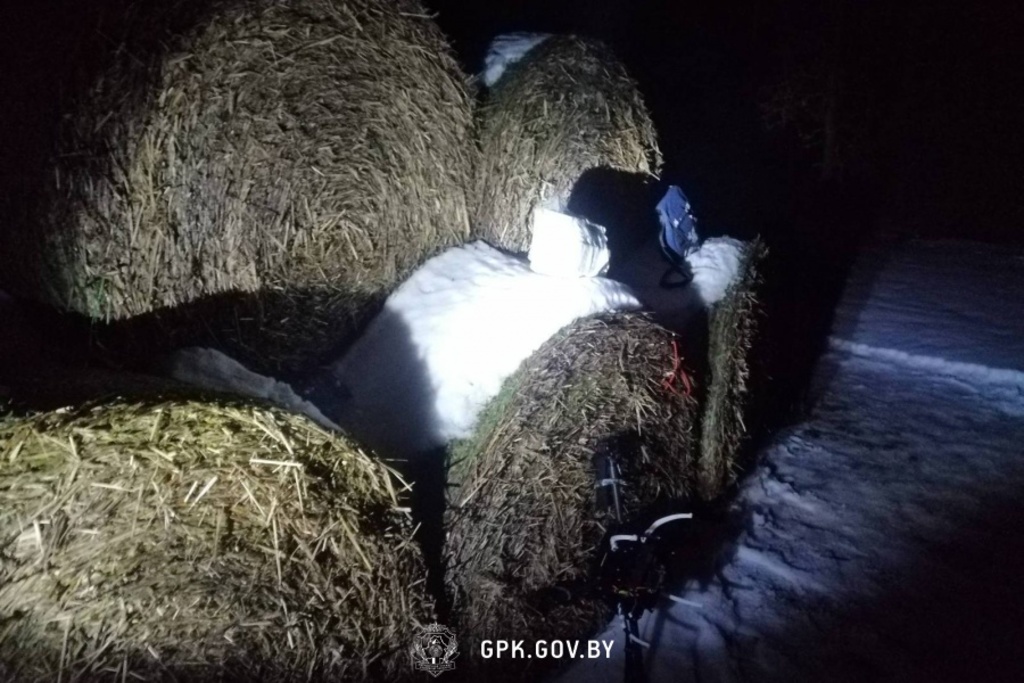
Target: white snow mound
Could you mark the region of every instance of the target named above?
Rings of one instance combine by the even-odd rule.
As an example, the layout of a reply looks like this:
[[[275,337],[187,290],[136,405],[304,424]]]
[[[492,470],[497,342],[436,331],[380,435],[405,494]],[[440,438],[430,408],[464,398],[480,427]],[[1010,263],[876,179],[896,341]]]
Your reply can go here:
[[[215,349],[195,347],[190,347],[173,352],[167,361],[165,371],[168,376],[179,381],[188,383],[206,390],[233,394],[267,401],[287,410],[306,415],[323,427],[336,430],[337,426],[323,415],[317,407],[298,396],[290,385],[272,378],[253,372],[234,359]]]
[[[723,299],[729,287],[735,280],[738,274],[745,246],[743,242],[729,237],[711,238],[703,242],[699,248],[686,257],[693,274],[693,284],[704,307],[711,307]]]
[[[498,393],[505,379],[550,337],[576,319],[605,312],[640,308],[640,303],[627,286],[604,278],[556,278],[533,272],[524,260],[507,254],[481,241],[447,250],[422,266],[388,298],[381,313],[372,322],[366,332],[331,369],[328,387],[333,396],[318,403],[342,428],[387,457],[412,458],[455,439],[471,435],[482,408]]]
[[[656,238],[643,245],[622,264],[612,270],[610,277],[629,285],[637,294],[644,306],[655,313],[660,323],[673,330],[683,332],[694,314],[719,302],[737,276],[746,246],[745,242],[729,237],[706,239],[700,247],[685,258],[694,277],[687,287],[669,288],[661,286],[661,280],[669,267]]]
[[[491,88],[498,82],[508,67],[521,59],[531,50],[548,38],[550,34],[542,33],[516,32],[500,35],[494,38],[489,46],[484,62],[484,70],[480,76],[486,87]]]

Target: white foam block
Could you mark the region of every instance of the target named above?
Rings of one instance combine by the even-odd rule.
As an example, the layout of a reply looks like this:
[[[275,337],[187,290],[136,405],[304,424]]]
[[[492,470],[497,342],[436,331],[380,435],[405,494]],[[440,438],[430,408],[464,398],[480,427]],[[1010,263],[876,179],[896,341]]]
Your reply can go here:
[[[539,206],[533,213],[533,231],[528,256],[532,270],[543,275],[562,277],[592,277],[604,274],[607,270],[610,256],[605,229],[583,219]]]

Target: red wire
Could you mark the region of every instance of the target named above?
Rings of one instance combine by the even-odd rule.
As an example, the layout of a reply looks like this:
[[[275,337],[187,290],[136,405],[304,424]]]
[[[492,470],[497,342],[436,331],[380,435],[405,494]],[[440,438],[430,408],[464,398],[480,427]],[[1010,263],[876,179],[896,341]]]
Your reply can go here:
[[[672,370],[668,373],[662,381],[662,386],[665,390],[670,391],[679,396],[686,396],[688,397],[692,395],[692,383],[688,375],[682,367],[682,360],[679,355],[677,340],[673,339],[671,343],[673,352],[673,365]],[[684,387],[684,391],[682,394],[675,385],[676,378],[680,380]]]

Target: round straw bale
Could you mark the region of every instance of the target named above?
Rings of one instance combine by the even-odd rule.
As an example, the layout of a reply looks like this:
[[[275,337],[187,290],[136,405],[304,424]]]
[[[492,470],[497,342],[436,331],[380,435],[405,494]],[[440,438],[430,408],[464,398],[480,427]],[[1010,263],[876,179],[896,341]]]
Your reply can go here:
[[[736,279],[723,298],[709,313],[707,393],[701,418],[701,481],[703,490],[716,492],[733,479],[739,466],[740,453],[747,431],[745,417],[751,405],[751,369],[758,330],[758,322],[762,311],[758,297],[761,284],[760,268],[768,252],[764,243],[759,238],[747,245]]]
[[[95,319],[117,320],[212,299],[212,305],[201,308],[204,324],[266,366],[286,367],[321,352],[361,324],[394,285],[432,254],[469,236],[465,192],[470,177],[472,113],[466,83],[441,32],[417,0],[177,0],[173,2],[105,0],[119,9],[106,12],[96,34],[106,57],[75,93],[59,130],[50,173],[37,198],[8,229],[0,251],[0,269],[7,289]]]
[[[613,449],[625,480],[622,503],[627,518],[651,505],[691,495],[697,484],[697,397],[687,395],[681,382],[678,394],[664,388],[661,383],[674,364],[672,343],[682,341],[644,316],[629,314],[582,320],[558,334],[525,362],[486,409],[474,438],[456,444],[451,450],[449,528],[446,551],[447,579],[455,623],[471,654],[481,639],[506,638],[544,639],[584,637],[608,617],[603,603],[590,599],[548,610],[537,608],[535,592],[561,583],[587,579],[609,519],[596,508],[594,452]]]
[[[480,153],[474,175],[474,192],[471,202],[471,221],[475,233],[497,245],[516,251],[527,251],[532,233],[532,211],[539,205],[565,209],[576,181],[589,169],[606,169],[652,175],[660,170],[661,158],[654,127],[637,86],[607,46],[595,41],[572,36],[558,36],[547,39],[508,70],[489,93],[478,114],[477,128]]]
[[[391,680],[411,671],[409,643],[433,610],[423,588],[425,572],[408,517],[397,501],[403,486],[391,471],[340,436],[325,431],[301,417],[250,403],[163,398],[144,401],[120,400],[0,422],[0,668],[6,680],[175,680],[180,681]]]

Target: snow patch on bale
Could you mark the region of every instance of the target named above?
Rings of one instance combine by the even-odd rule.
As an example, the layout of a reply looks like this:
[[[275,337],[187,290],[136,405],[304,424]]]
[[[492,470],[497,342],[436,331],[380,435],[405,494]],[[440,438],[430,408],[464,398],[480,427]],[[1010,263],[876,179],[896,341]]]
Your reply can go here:
[[[698,491],[698,399],[664,389],[661,382],[673,366],[672,342],[680,339],[641,314],[622,314],[578,321],[555,336],[523,364],[485,411],[474,437],[452,446],[446,555],[448,589],[453,603],[454,625],[471,653],[482,639],[569,639],[593,633],[608,618],[604,604],[590,600],[540,613],[532,594],[563,582],[586,578],[608,521],[595,511],[594,451],[610,446],[616,448],[624,479],[624,514],[629,517],[656,503],[695,495]],[[478,659],[466,666],[483,665]]]
[[[393,680],[410,671],[408,645],[433,609],[423,590],[424,567],[398,496],[405,488],[395,474],[342,437],[318,427],[302,417],[242,401],[156,398],[147,400],[121,400],[0,422],[0,611],[5,617],[0,643],[4,675],[20,681],[121,679],[170,680]]]
[[[170,3],[110,1],[99,35],[106,64],[67,109],[54,152],[48,183],[30,209],[8,228],[0,248],[0,272],[8,290],[97,320],[119,320],[155,311],[170,318],[174,308],[227,293],[252,295],[219,299],[198,326],[260,368],[291,368],[310,360],[359,327],[394,285],[441,247],[463,241],[469,233],[465,194],[471,167],[471,103],[464,80],[441,33],[417,0],[178,1]],[[176,343],[193,332],[174,318],[165,328]]]
[[[479,112],[477,126],[480,154],[475,174],[471,218],[475,234],[499,246],[522,253],[530,246],[534,208],[542,206],[564,211],[574,185],[588,169],[603,168],[652,175],[660,170],[661,159],[655,129],[635,83],[607,47],[596,41],[570,36],[550,37],[528,53],[521,61],[510,66],[488,95]]]

